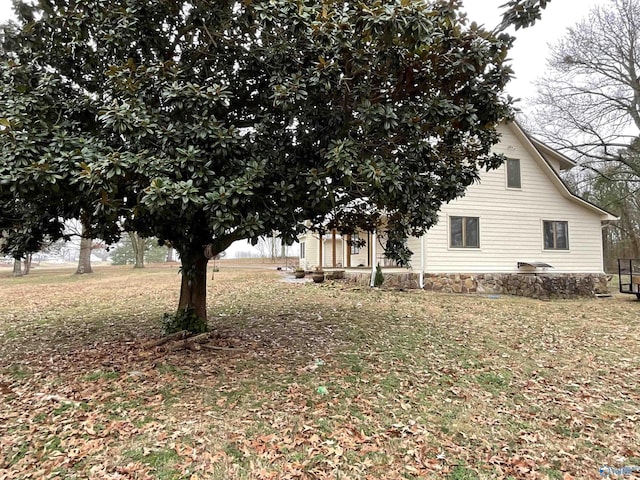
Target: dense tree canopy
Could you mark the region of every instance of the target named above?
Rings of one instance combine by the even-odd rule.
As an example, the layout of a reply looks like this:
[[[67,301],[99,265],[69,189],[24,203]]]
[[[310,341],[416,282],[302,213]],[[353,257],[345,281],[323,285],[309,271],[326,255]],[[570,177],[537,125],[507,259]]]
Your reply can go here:
[[[461,195],[478,177],[479,169],[497,167],[503,159],[489,151],[498,140],[495,125],[511,115],[510,102],[502,93],[512,73],[506,59],[514,37],[502,32],[507,25],[525,26],[533,22],[546,0],[513,0],[507,4],[504,23],[491,32],[466,21],[459,0],[311,1],[267,0],[109,0],[41,0],[34,6],[17,1],[18,23],[5,28],[0,92],[1,144],[0,200],[37,226],[83,215],[93,234],[109,241],[116,235],[118,220],[125,219],[125,229],[172,243],[181,256],[184,274],[180,307],[205,318],[205,247],[214,255],[239,239],[255,239],[276,229],[287,242],[295,241],[302,220],[310,219],[314,228],[371,229],[384,225],[389,237],[388,250],[399,260],[406,260],[405,237],[422,233],[435,222],[441,204]],[[34,205],[11,204],[16,198],[33,198]],[[2,219],[4,231],[10,231],[15,215]],[[17,110],[12,102],[28,104]]]
[[[43,239],[56,239],[64,236],[64,220],[70,218],[86,219],[88,226],[99,228],[106,238],[115,238],[117,227],[110,218],[92,214],[96,197],[101,192],[84,180],[87,176],[83,167],[92,162],[104,151],[97,139],[86,133],[88,117],[85,106],[86,102],[61,76],[46,70],[39,60],[21,61],[14,55],[6,55],[0,67],[0,207],[1,250],[18,258],[40,249]]]

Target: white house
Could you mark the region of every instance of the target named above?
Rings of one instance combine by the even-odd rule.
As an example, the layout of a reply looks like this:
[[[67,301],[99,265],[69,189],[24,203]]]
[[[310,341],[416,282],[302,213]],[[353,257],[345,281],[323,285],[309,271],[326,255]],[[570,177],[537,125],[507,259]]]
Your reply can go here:
[[[466,195],[443,206],[437,224],[422,237],[409,239],[408,244],[413,253],[410,270],[404,272],[412,274],[416,286],[438,290],[507,292],[535,296],[554,295],[549,289],[557,291],[559,296],[569,296],[573,290],[582,295],[606,290],[603,268],[602,225],[616,217],[571,193],[560,177],[560,172],[574,167],[574,162],[545,145],[527,136],[517,123],[499,125],[502,140],[493,149],[509,158],[499,169],[481,173],[480,182],[467,188]],[[363,247],[349,247],[348,238],[343,239],[337,231],[321,237],[313,232],[308,232],[299,238],[301,243],[300,264],[308,270],[320,265],[324,268],[374,267],[377,263],[389,267],[389,261],[384,259],[384,241],[373,241],[375,233],[362,232],[358,235],[367,242]]]

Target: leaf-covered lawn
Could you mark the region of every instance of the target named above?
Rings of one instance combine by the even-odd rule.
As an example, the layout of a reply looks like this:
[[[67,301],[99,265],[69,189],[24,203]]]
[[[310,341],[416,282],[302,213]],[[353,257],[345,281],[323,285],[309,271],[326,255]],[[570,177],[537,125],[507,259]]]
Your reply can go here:
[[[609,299],[543,302],[524,298],[442,295],[416,291],[373,290],[329,282],[323,284],[283,282],[284,274],[271,270],[227,268],[224,263],[209,286],[209,314],[217,345],[242,349],[236,352],[203,350],[166,353],[140,345],[159,334],[161,314],[176,307],[179,282],[176,268],[158,267],[138,271],[125,267],[104,267],[91,276],[73,276],[71,270],[49,271],[35,269],[31,276],[16,280],[5,274],[0,278],[0,478],[188,479],[313,479],[444,478],[449,479],[504,478],[600,478],[599,467],[640,465],[640,303],[631,295]]]

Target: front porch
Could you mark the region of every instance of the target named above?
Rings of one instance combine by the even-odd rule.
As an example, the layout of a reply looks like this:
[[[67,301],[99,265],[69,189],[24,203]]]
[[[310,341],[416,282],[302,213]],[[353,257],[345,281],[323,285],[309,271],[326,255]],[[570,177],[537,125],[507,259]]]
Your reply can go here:
[[[355,269],[360,272],[379,265],[383,268],[398,268],[400,272],[407,270],[399,267],[395,261],[386,257],[384,253],[384,243],[376,233],[366,232],[361,232],[351,235],[341,235],[336,229],[327,234],[314,233],[305,235],[304,240],[301,244],[300,265],[305,270],[312,271],[319,267],[326,271],[330,269]]]

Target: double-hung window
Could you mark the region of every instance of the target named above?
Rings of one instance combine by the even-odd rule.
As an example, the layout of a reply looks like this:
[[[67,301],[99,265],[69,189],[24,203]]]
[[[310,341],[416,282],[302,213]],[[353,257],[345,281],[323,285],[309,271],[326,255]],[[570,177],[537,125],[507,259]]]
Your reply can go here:
[[[303,241],[304,242],[300,242],[300,257],[298,258],[304,259],[306,254],[305,250],[305,242]]]
[[[568,227],[568,221],[543,221],[544,250],[569,250]]]
[[[449,217],[450,225],[450,248],[479,248],[479,217],[467,217],[453,216]]]

